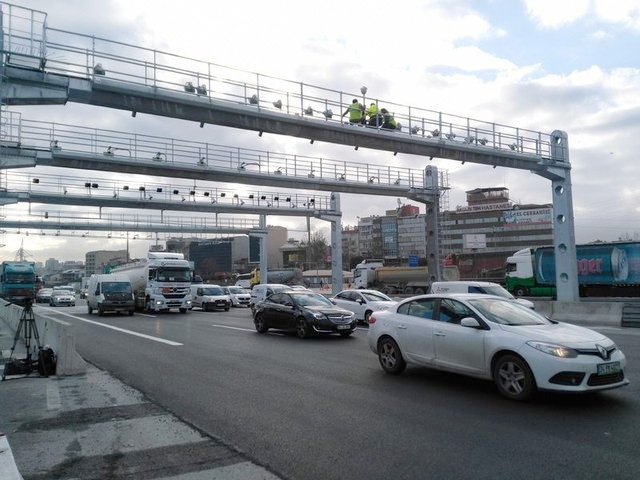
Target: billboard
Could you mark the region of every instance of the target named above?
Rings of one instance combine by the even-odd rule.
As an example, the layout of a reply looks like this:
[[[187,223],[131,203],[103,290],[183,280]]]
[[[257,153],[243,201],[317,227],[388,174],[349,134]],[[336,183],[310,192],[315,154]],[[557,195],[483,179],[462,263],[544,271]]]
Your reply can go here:
[[[513,226],[519,226],[525,224],[552,224],[552,209],[548,207],[546,208],[512,210],[504,211],[503,216],[506,227]]]
[[[249,236],[249,256],[248,256],[250,264],[259,264],[260,260],[260,241],[259,237],[255,236]]]
[[[486,248],[486,234],[463,234],[462,238],[463,242],[463,248],[471,249],[475,249]]]

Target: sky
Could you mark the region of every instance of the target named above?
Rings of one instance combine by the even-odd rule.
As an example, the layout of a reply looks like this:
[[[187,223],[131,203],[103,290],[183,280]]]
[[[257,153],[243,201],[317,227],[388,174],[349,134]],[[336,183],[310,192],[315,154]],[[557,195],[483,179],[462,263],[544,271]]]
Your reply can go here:
[[[239,2],[136,0],[15,0],[11,3],[47,12],[48,26],[169,52],[235,68],[357,94],[365,84],[370,95],[384,102],[408,105],[548,133],[558,129],[568,132],[576,239],[577,243],[638,237],[640,233],[640,170],[636,151],[640,151],[640,64],[634,49],[640,42],[640,0],[490,0],[322,1],[247,0]],[[494,187],[508,187],[513,203],[551,203],[551,183],[529,172],[450,161],[340,146],[287,137],[208,125],[202,129],[190,122],[161,118],[77,104],[58,106],[10,108],[31,120],[49,121],[294,154],[422,169],[431,164],[447,172],[450,208],[466,204],[466,190]],[[21,245],[36,259],[83,260],[87,250],[126,248],[123,239],[57,237],[5,232],[1,257],[11,260]],[[398,206],[398,198],[342,195],[343,225],[357,225],[357,217],[381,214]],[[305,236],[305,218],[268,217],[268,224],[289,227],[291,238]],[[39,215],[56,207],[32,205],[29,213],[24,205],[5,207],[5,216]],[[132,256],[143,256],[150,242],[145,239],[129,242]],[[311,228],[330,238],[328,223],[312,219]]]

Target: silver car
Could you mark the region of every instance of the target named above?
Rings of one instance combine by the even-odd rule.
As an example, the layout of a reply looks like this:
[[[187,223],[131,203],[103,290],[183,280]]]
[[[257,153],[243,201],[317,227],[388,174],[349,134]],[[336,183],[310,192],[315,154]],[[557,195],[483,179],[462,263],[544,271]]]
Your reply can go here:
[[[75,293],[67,290],[53,290],[50,300],[49,305],[53,307],[58,306],[75,306],[76,300]]]

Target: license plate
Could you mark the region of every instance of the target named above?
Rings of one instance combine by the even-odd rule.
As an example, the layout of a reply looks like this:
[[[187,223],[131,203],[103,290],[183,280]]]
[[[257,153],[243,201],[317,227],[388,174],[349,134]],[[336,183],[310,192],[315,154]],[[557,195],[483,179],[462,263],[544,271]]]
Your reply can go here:
[[[350,329],[350,325],[346,324],[342,324],[344,325],[337,325],[337,329],[342,330]]]
[[[620,366],[620,362],[610,362],[612,363],[597,364],[597,375],[607,375],[617,373],[621,370]]]

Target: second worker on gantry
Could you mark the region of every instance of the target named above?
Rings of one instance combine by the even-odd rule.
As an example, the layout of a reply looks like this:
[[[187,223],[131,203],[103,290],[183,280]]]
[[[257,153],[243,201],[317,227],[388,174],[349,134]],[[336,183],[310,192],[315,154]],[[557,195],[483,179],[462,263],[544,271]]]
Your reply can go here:
[[[360,124],[392,130],[397,129],[397,124],[393,116],[387,109],[383,108],[379,110],[376,103],[373,101],[367,109],[358,100],[354,98],[343,114],[343,117],[349,114],[349,122],[352,124]]]

